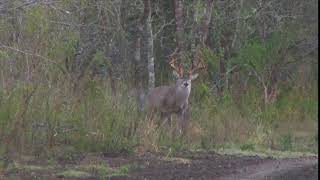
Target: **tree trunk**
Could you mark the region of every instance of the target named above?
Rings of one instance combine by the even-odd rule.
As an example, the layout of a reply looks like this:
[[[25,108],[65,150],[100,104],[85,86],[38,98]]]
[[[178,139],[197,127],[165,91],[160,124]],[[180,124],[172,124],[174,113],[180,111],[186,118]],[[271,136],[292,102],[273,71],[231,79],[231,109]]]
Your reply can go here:
[[[259,5],[261,9],[260,10],[260,19],[259,17],[260,25],[259,30],[260,36],[263,41],[265,41],[267,28],[266,23],[266,0],[259,0]]]
[[[220,87],[218,91],[219,96],[223,96],[225,89],[227,89],[229,85],[228,72],[227,67],[228,61],[230,57],[230,47],[232,43],[231,36],[232,36],[232,32],[230,30],[226,30],[226,31],[222,33],[221,46],[223,49],[223,57],[220,58],[219,68],[220,70],[220,83],[221,81]],[[230,6],[226,8],[225,15],[226,17],[230,17],[230,12],[232,11],[230,7]]]
[[[184,32],[183,23],[183,7],[182,0],[174,0],[174,11],[175,15],[176,33],[176,42],[179,54],[181,51],[182,53],[184,49],[183,44],[183,36]]]
[[[92,59],[92,58],[96,51],[95,45],[94,30],[95,32],[94,26],[87,26],[87,24],[91,23],[91,19],[95,16],[94,12],[98,9],[94,9],[90,8],[92,4],[88,3],[90,4],[84,4],[82,9],[79,13],[80,20],[79,24],[81,24],[79,31],[80,37],[77,48],[77,52],[75,56],[75,60],[72,64],[73,79],[74,85],[74,89],[75,91],[78,87],[80,80],[83,78]]]
[[[231,52],[232,54],[235,50],[236,48],[237,50],[236,44],[238,36],[240,32],[240,19],[241,13],[243,6],[243,0],[239,0],[238,9],[236,17],[237,18],[236,23],[235,32],[232,40],[231,49],[230,48]]]
[[[143,100],[144,99],[140,98],[144,96],[143,89],[143,77],[142,70],[141,53],[141,39],[140,32],[142,31],[139,31],[134,43],[134,51],[135,69],[135,76],[136,74],[135,81],[135,85],[137,89],[136,98],[140,113],[143,109]]]
[[[202,24],[200,24],[199,29],[200,29],[199,34],[199,44],[197,44],[195,45],[194,56],[192,60],[192,64],[193,64],[199,60],[200,52],[201,48],[207,47],[206,46],[206,42],[208,37],[209,31],[209,25],[211,21],[213,6],[213,0],[207,0],[206,8],[205,12],[206,12],[203,18]],[[195,32],[194,34],[196,34]]]
[[[226,74],[226,60],[225,56],[223,57],[221,57],[219,63],[219,73],[220,79],[219,83],[220,81],[218,88],[218,95],[221,96],[223,95],[224,88],[225,84],[225,81],[224,83],[226,76],[225,78]]]
[[[202,29],[200,39],[201,37],[200,41],[202,46],[204,47],[208,36],[209,30],[209,26],[211,19],[213,7],[213,0],[207,0],[206,11],[206,12],[203,19]]]
[[[198,14],[196,7],[196,2],[198,1],[195,1],[193,10],[193,21],[191,31],[191,35],[190,50],[192,54],[195,54],[196,52],[196,42],[198,37],[196,36],[198,36],[197,31],[198,22],[197,21],[197,12]]]
[[[278,94],[278,89],[277,84],[276,82],[269,85],[269,86],[263,83],[264,97],[264,101],[265,105],[268,104],[275,102],[277,98]]]
[[[144,23],[144,27],[146,46],[146,54],[147,60],[148,66],[147,64],[148,74],[148,86],[149,90],[150,90],[155,87],[155,72],[154,68],[155,64],[154,63],[153,44],[153,34],[152,30],[151,13],[151,4],[150,0],[144,0],[144,17],[145,22]]]

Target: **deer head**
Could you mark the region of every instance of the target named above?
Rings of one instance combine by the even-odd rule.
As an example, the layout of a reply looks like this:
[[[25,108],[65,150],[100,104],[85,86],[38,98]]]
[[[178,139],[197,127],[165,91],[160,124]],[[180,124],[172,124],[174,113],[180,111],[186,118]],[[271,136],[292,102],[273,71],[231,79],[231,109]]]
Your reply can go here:
[[[181,63],[177,65],[176,63],[177,59],[176,58],[172,58],[172,59],[169,63],[169,64],[173,69],[174,70],[173,73],[176,78],[177,78],[176,85],[177,86],[182,86],[182,87],[190,89],[191,87],[191,81],[197,78],[198,77],[198,73],[195,73],[198,71],[206,68],[206,67],[202,61],[198,61],[197,64],[192,63],[192,64],[187,74],[187,76],[184,76],[184,71],[183,66]]]

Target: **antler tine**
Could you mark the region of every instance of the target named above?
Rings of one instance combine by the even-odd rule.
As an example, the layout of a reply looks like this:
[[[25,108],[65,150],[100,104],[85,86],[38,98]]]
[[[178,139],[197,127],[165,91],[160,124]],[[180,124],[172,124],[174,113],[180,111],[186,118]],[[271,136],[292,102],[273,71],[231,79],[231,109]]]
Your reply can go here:
[[[204,61],[198,61],[195,67],[194,67],[193,63],[192,65],[190,71],[189,69],[189,74],[193,74],[195,71],[203,69],[206,69],[206,67],[204,63],[202,62]]]
[[[175,64],[175,62],[178,60],[176,58],[172,58],[172,59],[169,63],[170,66],[177,72],[180,77],[184,76],[183,75],[183,69],[181,64],[178,65],[178,68]]]
[[[178,50],[178,48],[176,48],[171,54],[166,57],[172,58],[173,57],[177,54]]]

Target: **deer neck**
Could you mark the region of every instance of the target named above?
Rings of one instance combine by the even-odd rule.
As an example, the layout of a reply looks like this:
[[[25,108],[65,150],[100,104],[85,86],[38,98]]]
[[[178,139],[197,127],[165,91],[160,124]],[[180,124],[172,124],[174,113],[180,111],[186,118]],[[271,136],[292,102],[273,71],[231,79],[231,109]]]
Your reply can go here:
[[[191,89],[191,85],[189,85],[189,86],[185,88],[186,87],[182,87],[180,86],[176,87],[175,93],[176,97],[176,100],[178,104],[181,104],[187,101],[188,101],[188,100],[190,93]]]

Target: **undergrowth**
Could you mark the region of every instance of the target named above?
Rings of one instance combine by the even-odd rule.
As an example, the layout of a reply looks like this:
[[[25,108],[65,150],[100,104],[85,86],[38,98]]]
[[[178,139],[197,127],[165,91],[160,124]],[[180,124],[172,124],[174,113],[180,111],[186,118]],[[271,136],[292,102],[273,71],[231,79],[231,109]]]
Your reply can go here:
[[[195,88],[192,93],[191,104],[191,116],[187,134],[182,137],[175,137],[170,134],[167,126],[157,129],[155,125],[145,119],[145,114],[138,111],[135,98],[127,93],[125,85],[121,85],[116,96],[112,94],[107,84],[99,80],[89,80],[81,90],[74,90],[66,80],[49,86],[44,83],[25,83],[19,82],[10,90],[0,89],[0,123],[1,153],[7,155],[14,153],[29,153],[39,156],[53,155],[52,150],[56,147],[72,147],[80,152],[138,153],[150,150],[173,154],[177,151],[199,149],[210,149],[222,147],[227,147],[232,144],[242,150],[266,149],[287,151],[318,152],[317,125],[318,127],[317,110],[318,104],[316,91],[312,94],[301,93],[298,89],[294,89],[281,96],[278,101],[267,106],[260,105],[262,100],[258,93],[254,93],[255,89],[247,91],[240,103],[235,103],[236,99],[230,93],[226,92],[223,98],[214,97],[210,92]],[[198,91],[204,92],[200,97],[196,95]]]

